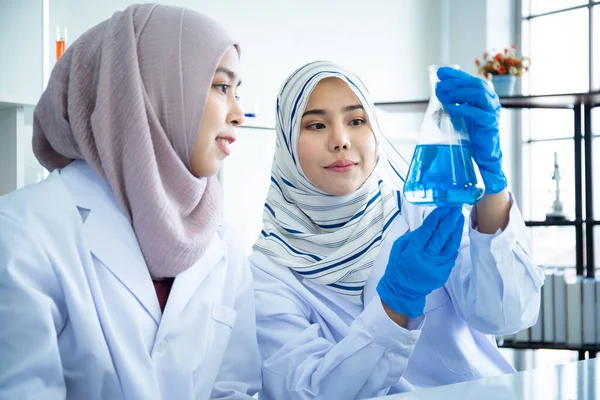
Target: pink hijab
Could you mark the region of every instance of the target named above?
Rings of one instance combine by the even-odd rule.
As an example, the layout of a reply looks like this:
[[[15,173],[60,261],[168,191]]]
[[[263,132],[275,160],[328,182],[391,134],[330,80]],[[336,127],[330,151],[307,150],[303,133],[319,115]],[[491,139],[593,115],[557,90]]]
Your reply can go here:
[[[192,175],[190,159],[215,71],[223,55],[235,43],[224,30],[211,19],[186,9],[152,4],[131,6],[91,29],[74,42],[56,64],[47,87],[35,109],[34,118],[33,150],[40,163],[49,170],[65,167],[74,159],[84,160],[101,176],[106,179],[123,210],[131,222],[151,275],[155,279],[173,277],[190,267],[200,258],[217,230],[221,217],[221,190],[216,177],[198,178]]]

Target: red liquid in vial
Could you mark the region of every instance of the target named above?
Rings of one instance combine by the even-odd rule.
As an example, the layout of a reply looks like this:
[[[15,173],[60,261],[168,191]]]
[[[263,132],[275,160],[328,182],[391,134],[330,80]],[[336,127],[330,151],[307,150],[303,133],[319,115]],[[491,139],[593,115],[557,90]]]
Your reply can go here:
[[[60,56],[64,53],[65,49],[65,41],[63,40],[57,40],[56,43],[56,60],[58,60]]]

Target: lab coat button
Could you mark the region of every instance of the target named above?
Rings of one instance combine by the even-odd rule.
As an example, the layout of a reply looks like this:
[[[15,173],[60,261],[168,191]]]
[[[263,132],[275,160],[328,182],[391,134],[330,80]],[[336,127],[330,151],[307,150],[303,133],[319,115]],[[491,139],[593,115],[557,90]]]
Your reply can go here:
[[[162,352],[166,349],[168,345],[168,341],[166,339],[162,341],[159,346],[159,352]]]

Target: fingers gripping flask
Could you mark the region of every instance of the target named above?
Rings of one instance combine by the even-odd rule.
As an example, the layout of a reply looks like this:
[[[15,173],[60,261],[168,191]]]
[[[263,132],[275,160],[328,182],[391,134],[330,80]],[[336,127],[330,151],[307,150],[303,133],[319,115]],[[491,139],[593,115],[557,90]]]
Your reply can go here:
[[[478,169],[473,160],[470,139],[463,118],[449,115],[435,95],[435,88],[438,81],[437,70],[443,65],[433,65],[428,68],[432,92],[423,121],[421,125],[419,140],[412,159],[404,188],[404,194],[407,200],[413,204],[443,206],[453,206],[472,205],[482,198],[484,191],[484,186]],[[454,68],[459,66],[448,66]]]

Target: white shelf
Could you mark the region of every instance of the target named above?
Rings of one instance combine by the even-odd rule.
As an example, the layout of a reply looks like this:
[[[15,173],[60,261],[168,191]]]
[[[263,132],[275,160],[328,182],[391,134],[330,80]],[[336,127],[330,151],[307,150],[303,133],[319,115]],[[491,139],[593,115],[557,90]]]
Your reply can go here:
[[[271,123],[269,123],[266,121],[262,121],[259,119],[252,118],[247,116],[243,124],[238,127],[241,128],[259,129],[264,130],[275,130],[275,126]]]
[[[4,101],[0,100],[0,110],[19,107],[31,107],[31,108],[35,107],[35,104],[31,102],[27,102],[9,101]],[[2,96],[0,96],[1,100]]]

